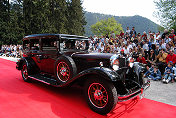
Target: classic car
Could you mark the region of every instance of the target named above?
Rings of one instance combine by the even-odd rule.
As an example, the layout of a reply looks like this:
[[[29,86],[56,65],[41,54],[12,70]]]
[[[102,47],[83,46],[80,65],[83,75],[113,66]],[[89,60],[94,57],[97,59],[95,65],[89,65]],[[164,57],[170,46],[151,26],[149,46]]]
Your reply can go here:
[[[120,54],[102,53],[88,53],[89,45],[90,41],[88,37],[82,36],[62,34],[34,34],[23,37],[23,56],[17,63],[16,69],[21,70],[22,77],[25,82],[29,82],[33,79],[57,87],[62,87],[72,85],[76,83],[83,87],[87,103],[92,110],[100,114],[106,114],[112,111],[116,104],[120,102],[126,101],[137,97],[143,94],[142,92],[150,86],[150,81],[142,75],[146,72],[146,67],[142,64],[134,61],[134,59],[130,57],[124,57]]]

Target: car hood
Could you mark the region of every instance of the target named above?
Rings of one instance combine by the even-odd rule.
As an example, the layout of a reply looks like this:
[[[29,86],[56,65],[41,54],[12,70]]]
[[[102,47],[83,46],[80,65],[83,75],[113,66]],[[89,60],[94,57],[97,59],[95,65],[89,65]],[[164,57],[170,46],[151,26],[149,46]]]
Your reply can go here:
[[[72,57],[75,58],[89,59],[110,59],[112,55],[113,55],[115,54],[107,53],[81,53],[83,54],[77,53],[79,54],[72,54]]]

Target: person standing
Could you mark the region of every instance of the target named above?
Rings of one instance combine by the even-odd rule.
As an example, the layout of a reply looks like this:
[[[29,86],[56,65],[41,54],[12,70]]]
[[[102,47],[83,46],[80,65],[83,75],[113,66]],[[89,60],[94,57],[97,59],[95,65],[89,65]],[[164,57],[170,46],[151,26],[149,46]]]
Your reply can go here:
[[[165,39],[165,36],[169,34],[168,30],[166,29],[165,28],[164,32],[161,37],[163,39]]]
[[[160,32],[159,30],[157,34],[156,32],[156,42],[158,45],[161,38]]]
[[[145,31],[144,30],[142,37],[141,35],[141,40],[144,41],[148,40],[147,39],[147,35]]]
[[[134,33],[136,37],[136,34],[135,27],[132,27],[132,30],[130,32],[130,37],[134,36],[133,35]]]
[[[145,55],[146,60],[149,54],[149,46],[147,41],[143,41],[144,45],[143,43],[143,48]]]
[[[115,34],[113,30],[110,36],[111,37],[115,39]]]
[[[120,35],[123,39],[124,35],[124,34],[122,30],[120,31]]]
[[[165,35],[165,39],[164,39],[166,44],[168,44],[171,40],[168,35]]]
[[[127,34],[130,35],[130,30],[128,26],[126,30],[126,36]]]

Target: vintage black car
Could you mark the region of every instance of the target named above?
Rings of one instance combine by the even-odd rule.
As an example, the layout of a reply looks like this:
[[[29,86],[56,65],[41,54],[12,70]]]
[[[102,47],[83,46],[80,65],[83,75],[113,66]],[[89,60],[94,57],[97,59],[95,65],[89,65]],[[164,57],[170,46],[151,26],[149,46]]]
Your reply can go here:
[[[142,76],[145,73],[146,69],[144,65],[140,63],[134,62],[133,58],[129,57],[124,57],[118,54],[102,53],[89,53],[88,51],[90,42],[88,38],[83,36],[60,34],[35,34],[23,37],[23,57],[17,63],[16,69],[21,70],[22,77],[24,81],[28,82],[34,79],[47,84],[58,87],[62,87],[70,85],[77,83],[81,86],[84,87],[84,91],[86,98],[88,104],[92,110],[100,114],[106,114],[113,110],[117,103],[129,100],[143,94],[143,90],[144,90],[150,86],[150,81]]]

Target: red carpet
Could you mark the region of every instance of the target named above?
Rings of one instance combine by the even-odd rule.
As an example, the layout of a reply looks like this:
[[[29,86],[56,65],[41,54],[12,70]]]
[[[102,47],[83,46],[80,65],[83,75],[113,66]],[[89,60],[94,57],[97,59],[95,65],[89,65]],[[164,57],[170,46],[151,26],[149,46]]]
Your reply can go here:
[[[81,89],[75,88],[57,88],[46,85],[39,82],[26,83],[22,79],[20,71],[16,70],[15,67],[16,66],[15,62],[8,61],[0,58],[0,118],[81,118],[85,117],[94,118],[100,118],[98,117],[104,118],[106,117],[115,118],[119,117],[122,118],[176,118],[176,106],[173,106],[158,102],[147,99],[129,101],[125,103],[118,104],[113,112],[105,116],[100,115],[92,111],[91,110],[86,103]]]

